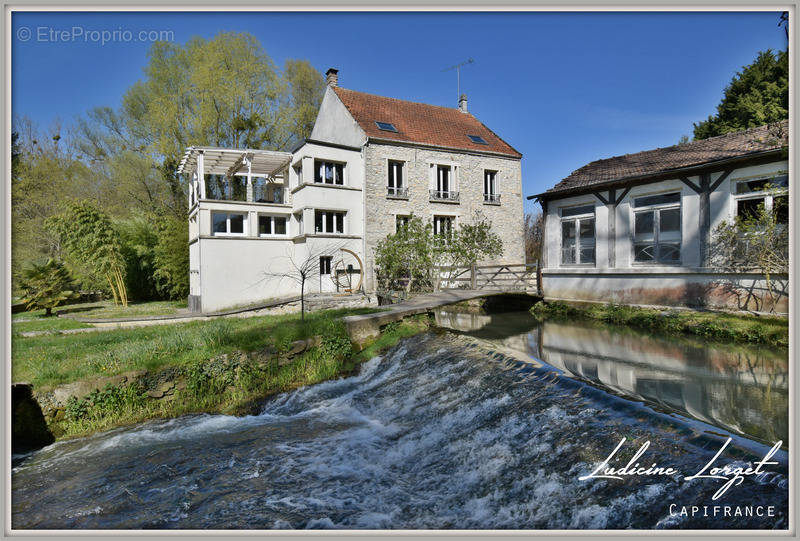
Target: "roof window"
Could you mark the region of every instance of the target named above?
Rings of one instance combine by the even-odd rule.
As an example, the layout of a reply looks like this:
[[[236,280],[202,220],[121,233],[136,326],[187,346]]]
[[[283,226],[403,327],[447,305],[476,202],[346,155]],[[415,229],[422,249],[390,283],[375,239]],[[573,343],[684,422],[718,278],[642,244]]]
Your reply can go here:
[[[478,135],[467,135],[468,138],[474,143],[486,145],[488,145],[488,142],[482,137]]]
[[[382,122],[376,121],[375,123],[378,127],[380,130],[397,133],[398,130],[396,128],[392,123]]]

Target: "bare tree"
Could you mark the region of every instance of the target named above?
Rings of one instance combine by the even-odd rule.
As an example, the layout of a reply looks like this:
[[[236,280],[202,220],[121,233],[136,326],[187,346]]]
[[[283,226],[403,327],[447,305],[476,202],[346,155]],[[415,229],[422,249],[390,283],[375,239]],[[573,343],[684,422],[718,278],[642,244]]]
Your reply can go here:
[[[264,273],[264,280],[276,279],[279,283],[285,280],[291,281],[298,285],[300,289],[301,313],[301,320],[304,321],[305,311],[305,288],[307,281],[320,276],[320,258],[327,257],[333,258],[345,244],[340,243],[327,246],[302,245],[310,247],[304,257],[298,256],[297,251],[298,245],[293,245],[288,249],[285,257],[279,259],[276,263],[281,265],[280,270],[274,272],[270,270]]]
[[[544,215],[540,212],[526,213],[524,222],[525,230],[525,251],[526,263],[533,263],[540,260],[543,240],[544,226]]]

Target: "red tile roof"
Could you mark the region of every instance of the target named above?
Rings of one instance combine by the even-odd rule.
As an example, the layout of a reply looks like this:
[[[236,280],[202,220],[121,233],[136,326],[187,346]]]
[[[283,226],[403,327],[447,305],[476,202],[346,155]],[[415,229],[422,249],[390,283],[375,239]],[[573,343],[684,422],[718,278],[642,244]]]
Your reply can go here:
[[[334,91],[369,138],[393,140],[455,149],[497,153],[521,159],[521,154],[484,125],[471,114],[462,112],[458,109],[412,102],[368,94],[334,86]],[[381,130],[375,123],[376,121],[391,123],[396,127],[397,133]],[[474,143],[467,135],[479,135],[489,144]]]
[[[579,188],[612,181],[666,173],[670,171],[766,151],[778,150],[788,145],[788,120],[785,121],[677,145],[594,161],[576,170],[542,195],[546,195],[575,190]]]

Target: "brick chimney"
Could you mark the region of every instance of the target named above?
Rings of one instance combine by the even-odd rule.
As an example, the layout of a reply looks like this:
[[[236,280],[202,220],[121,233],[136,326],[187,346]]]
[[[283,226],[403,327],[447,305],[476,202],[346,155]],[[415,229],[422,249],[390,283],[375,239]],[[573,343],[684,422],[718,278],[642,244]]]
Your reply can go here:
[[[326,73],[326,82],[328,86],[333,87],[338,87],[338,70],[334,68],[329,68]]]
[[[458,102],[458,109],[463,113],[467,113],[467,98],[466,94],[461,94],[459,99]]]

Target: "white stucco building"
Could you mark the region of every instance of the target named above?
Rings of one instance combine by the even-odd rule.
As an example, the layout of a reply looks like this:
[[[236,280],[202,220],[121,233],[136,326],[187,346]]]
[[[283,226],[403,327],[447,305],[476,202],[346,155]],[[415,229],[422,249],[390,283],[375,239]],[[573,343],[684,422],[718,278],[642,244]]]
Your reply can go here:
[[[460,98],[458,107],[442,107],[371,95],[338,87],[338,72],[332,68],[327,74],[328,84],[311,136],[290,153],[259,150],[192,147],[187,150],[177,172],[189,177],[190,310],[208,312],[299,293],[299,283],[279,275],[296,266],[313,266],[305,291],[375,290],[373,252],[378,241],[394,231],[412,213],[432,222],[436,231],[445,231],[481,212],[505,241],[504,253],[488,263],[524,263],[524,253],[520,154],[468,112],[466,96]]]
[[[761,274],[724,272],[713,263],[713,231],[723,220],[730,223],[739,215],[753,212],[761,205],[777,214],[777,222],[788,228],[789,215],[788,124],[784,122],[688,143],[595,161],[577,170],[547,191],[531,197],[540,201],[546,221],[541,265],[542,291],[546,299],[762,310],[774,303],[777,312],[788,312],[788,275],[774,275],[774,293],[770,294]]]

